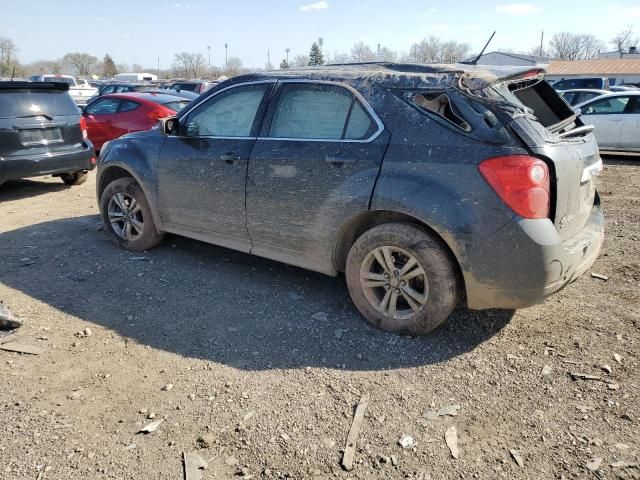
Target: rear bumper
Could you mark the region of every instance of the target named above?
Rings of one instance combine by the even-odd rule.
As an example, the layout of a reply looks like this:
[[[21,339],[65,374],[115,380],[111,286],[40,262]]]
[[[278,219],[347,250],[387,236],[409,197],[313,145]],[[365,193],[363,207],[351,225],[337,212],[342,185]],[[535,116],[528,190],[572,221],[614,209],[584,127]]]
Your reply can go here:
[[[13,156],[9,157],[0,157],[0,181],[13,180],[44,175],[52,175],[78,171],[83,171],[95,169],[95,163],[91,162],[95,154],[93,146],[89,141],[85,141],[81,149],[70,151],[46,153],[47,154]]]
[[[476,248],[474,253],[467,252],[471,256],[469,265],[475,266],[464,271],[467,293],[467,304],[470,309],[487,309],[494,308],[511,309],[527,307],[539,303],[550,295],[556,293],[579,277],[591,267],[599,255],[604,240],[604,216],[597,197],[589,218],[583,229],[575,236],[564,241],[560,241],[554,226],[549,220],[514,220]]]

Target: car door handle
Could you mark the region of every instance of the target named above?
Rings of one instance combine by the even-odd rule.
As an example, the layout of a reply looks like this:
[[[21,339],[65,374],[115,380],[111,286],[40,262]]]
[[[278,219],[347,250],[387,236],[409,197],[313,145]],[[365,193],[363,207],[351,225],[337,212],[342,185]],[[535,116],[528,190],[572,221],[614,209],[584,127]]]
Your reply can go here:
[[[221,160],[229,164],[232,164],[236,162],[241,160],[241,156],[238,155],[234,153],[226,153],[228,154],[224,154],[220,155],[220,160]]]
[[[354,158],[350,158],[344,157],[337,155],[327,155],[324,160],[328,163],[335,165],[349,164],[356,163],[356,159]]]

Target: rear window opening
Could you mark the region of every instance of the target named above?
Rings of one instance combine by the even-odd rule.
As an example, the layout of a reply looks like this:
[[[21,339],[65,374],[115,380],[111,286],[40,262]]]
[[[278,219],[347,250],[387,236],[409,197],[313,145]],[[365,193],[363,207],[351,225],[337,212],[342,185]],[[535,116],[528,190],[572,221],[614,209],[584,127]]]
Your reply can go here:
[[[419,93],[415,94],[410,94],[410,101],[420,109],[434,114],[466,132],[471,132],[471,127],[468,123],[457,110],[450,100],[448,95],[441,93]]]

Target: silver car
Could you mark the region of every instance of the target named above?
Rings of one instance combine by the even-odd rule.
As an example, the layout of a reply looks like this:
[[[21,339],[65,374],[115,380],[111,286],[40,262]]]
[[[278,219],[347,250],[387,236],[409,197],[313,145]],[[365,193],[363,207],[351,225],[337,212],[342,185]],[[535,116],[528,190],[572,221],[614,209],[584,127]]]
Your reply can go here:
[[[606,90],[592,89],[572,89],[568,90],[564,90],[557,93],[572,106],[584,103],[597,97],[610,93],[610,92]]]
[[[577,105],[573,108],[581,110],[583,123],[595,126],[595,135],[601,150],[624,151],[640,152],[640,91],[627,91],[610,93]]]

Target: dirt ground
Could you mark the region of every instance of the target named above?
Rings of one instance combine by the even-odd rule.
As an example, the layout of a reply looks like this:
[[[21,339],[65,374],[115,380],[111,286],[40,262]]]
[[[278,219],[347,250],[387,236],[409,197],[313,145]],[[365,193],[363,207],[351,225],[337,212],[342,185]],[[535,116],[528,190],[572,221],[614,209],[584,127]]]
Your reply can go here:
[[[456,312],[445,326],[427,338],[402,338],[369,327],[352,307],[342,277],[335,279],[186,239],[169,236],[159,248],[139,256],[117,249],[98,226],[94,173],[84,186],[69,188],[54,178],[10,182],[0,188],[0,298],[26,323],[5,339],[42,347],[39,356],[0,352],[0,479],[182,479],[182,452],[195,452],[209,463],[203,478],[476,479],[639,479],[640,454],[640,159],[608,159],[600,190],[608,221],[604,251],[591,271],[610,277],[606,282],[588,274],[539,306],[515,312]],[[370,398],[358,439],[353,471],[344,471],[339,464],[356,406],[364,393]],[[457,429],[459,459],[452,458],[444,433],[453,426]],[[458,405],[457,415],[432,418],[428,412]],[[149,435],[137,433],[144,425],[165,417],[165,421]],[[398,442],[403,435],[414,437],[414,448],[402,448]],[[571,373],[593,375],[596,379],[572,378]]]

